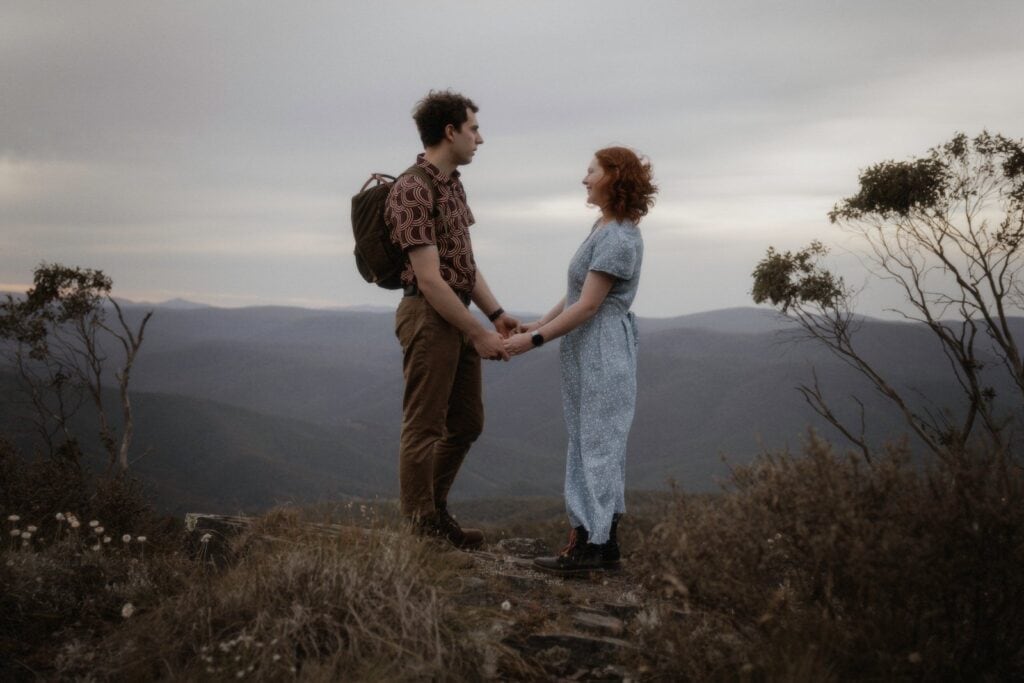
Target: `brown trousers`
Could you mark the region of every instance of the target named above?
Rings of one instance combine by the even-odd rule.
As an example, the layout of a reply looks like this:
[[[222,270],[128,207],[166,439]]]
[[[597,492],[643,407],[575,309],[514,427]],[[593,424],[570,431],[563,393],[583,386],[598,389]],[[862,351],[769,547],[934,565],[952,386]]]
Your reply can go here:
[[[396,314],[396,334],[403,350],[403,371],[405,380],[399,466],[401,510],[404,516],[413,517],[429,514],[446,501],[450,489],[467,452],[482,431],[484,416],[482,398],[481,359],[465,335],[441,317],[421,295],[403,297]]]

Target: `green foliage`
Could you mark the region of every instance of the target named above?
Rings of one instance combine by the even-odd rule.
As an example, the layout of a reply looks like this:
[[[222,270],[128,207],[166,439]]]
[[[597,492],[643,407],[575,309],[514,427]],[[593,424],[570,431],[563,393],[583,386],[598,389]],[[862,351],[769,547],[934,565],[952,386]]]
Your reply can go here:
[[[815,241],[801,251],[780,253],[770,246],[765,258],[758,263],[753,273],[754,282],[753,297],[756,303],[770,301],[772,305],[780,307],[783,313],[796,306],[812,304],[825,308],[833,308],[846,294],[843,280],[820,266],[818,261],[829,252],[820,242]]]
[[[935,209],[947,196],[950,176],[946,164],[939,159],[930,158],[904,162],[886,161],[870,167],[860,175],[860,191],[855,195],[843,201],[830,212],[829,217],[833,223],[842,218],[857,219],[869,214],[876,214],[883,217],[906,216],[913,210]]]
[[[35,270],[33,286],[20,301],[8,295],[0,307],[0,338],[10,339],[29,346],[31,357],[36,360],[43,360],[49,356],[48,341],[56,327],[71,323],[94,329],[104,318],[102,307],[103,299],[109,295],[112,285],[111,279],[98,270],[43,263]]]
[[[863,171],[859,177],[860,189],[856,194],[837,203],[828,216],[833,223],[845,220],[855,221],[874,218],[885,220],[946,215],[953,203],[980,196],[981,191],[975,182],[979,179],[990,179],[1002,188],[1003,195],[1019,210],[1024,198],[1024,143],[985,131],[972,139],[960,132],[947,142],[930,150],[925,158],[903,161],[884,161]]]
[[[638,558],[650,586],[665,595],[680,613],[667,608],[646,635],[647,661],[662,672],[676,671],[682,679],[709,680],[746,672],[752,680],[1009,680],[1022,674],[1024,639],[1024,576],[1018,570],[1024,560],[1024,480],[1021,470],[989,452],[964,453],[925,472],[911,465],[905,448],[895,446],[871,468],[858,457],[840,455],[812,436],[802,457],[774,453],[734,472],[731,490],[713,502],[680,495],[649,536],[645,548],[657,549]]]

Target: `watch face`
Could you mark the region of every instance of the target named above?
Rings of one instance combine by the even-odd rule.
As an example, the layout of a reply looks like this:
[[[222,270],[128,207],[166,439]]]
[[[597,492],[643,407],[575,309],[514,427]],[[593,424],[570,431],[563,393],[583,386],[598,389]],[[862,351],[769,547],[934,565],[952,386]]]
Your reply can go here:
[[[541,346],[544,342],[543,336],[538,332],[534,332],[531,337],[531,340],[534,346]]]

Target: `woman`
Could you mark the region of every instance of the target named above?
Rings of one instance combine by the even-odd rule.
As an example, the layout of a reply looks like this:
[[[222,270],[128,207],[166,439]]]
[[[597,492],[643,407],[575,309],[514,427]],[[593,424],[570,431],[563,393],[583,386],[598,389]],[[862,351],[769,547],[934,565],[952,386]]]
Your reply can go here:
[[[560,348],[563,402],[569,438],[565,482],[566,508],[573,528],[568,546],[556,557],[537,558],[534,562],[538,569],[561,574],[587,573],[618,568],[617,524],[624,510],[624,484],[626,443],[635,408],[637,334],[634,316],[629,310],[638,287],[644,245],[637,224],[654,204],[655,187],[650,164],[628,148],[610,147],[597,151],[582,182],[587,190],[587,203],[599,207],[601,215],[569,264],[567,295],[540,320],[519,327],[519,333],[506,340],[506,348],[511,355],[521,354],[561,336]]]

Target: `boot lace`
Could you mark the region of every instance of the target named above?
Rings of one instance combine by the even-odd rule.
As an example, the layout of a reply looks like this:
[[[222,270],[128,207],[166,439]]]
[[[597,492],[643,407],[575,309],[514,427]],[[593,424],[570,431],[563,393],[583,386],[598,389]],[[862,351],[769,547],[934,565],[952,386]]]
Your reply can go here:
[[[561,556],[566,557],[570,556],[575,549],[578,543],[578,533],[574,527],[570,532],[568,542],[566,546],[562,548],[559,554]]]

